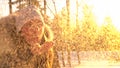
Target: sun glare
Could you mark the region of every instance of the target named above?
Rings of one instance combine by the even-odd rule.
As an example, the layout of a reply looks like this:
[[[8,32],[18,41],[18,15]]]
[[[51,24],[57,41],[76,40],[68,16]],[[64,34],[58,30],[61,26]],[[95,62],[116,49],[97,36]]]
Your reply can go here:
[[[94,15],[95,15],[98,26],[100,26],[104,23],[105,17],[109,17],[108,16],[112,19],[113,26],[114,25],[116,28],[117,29],[120,31],[120,25],[119,27],[120,23],[120,15],[119,11],[120,13],[119,5],[120,7],[119,0],[78,0],[78,2],[82,2],[82,1],[86,3],[90,6],[93,6],[93,9],[92,10]],[[72,21],[76,21],[72,19],[77,17],[75,17],[76,13],[76,1],[74,0],[70,0],[70,8],[71,18],[72,22],[69,24],[73,25],[77,24],[76,23]],[[82,12],[82,11],[80,7],[82,6],[79,6],[79,17],[80,15],[79,20],[82,16],[80,12]]]
[[[100,27],[104,22],[105,17],[108,17],[109,16],[112,20],[113,25],[120,31],[120,25],[119,27],[120,23],[120,10],[119,6],[120,6],[119,2],[120,0],[78,0],[79,7],[78,10],[79,8],[78,13],[79,13],[78,15],[79,19],[82,19],[83,15],[82,14],[83,10],[82,12],[82,7],[83,3],[81,2],[84,2],[91,6],[93,6],[93,9],[92,10],[96,18],[97,23]],[[76,24],[76,0],[70,0],[70,10],[71,18],[70,20],[72,21],[70,23],[74,28]],[[56,5],[57,12],[61,11],[64,6],[65,8],[66,1],[64,0],[57,0],[55,1]],[[7,6],[7,7],[2,7],[2,6],[7,4],[7,3],[2,2],[4,1],[0,1],[0,2],[2,5],[0,8],[2,8],[1,11],[2,11],[3,8],[6,10],[8,11],[5,11],[5,13],[1,12],[0,15],[1,14],[4,16],[9,14],[8,7],[8,5]],[[53,10],[54,10],[53,3],[50,1],[48,1],[50,6],[49,7]],[[50,11],[49,10],[48,15],[52,16]],[[13,9],[15,9],[14,6]]]
[[[120,7],[119,0],[87,0],[86,2],[91,5],[93,5],[94,9],[93,7],[93,13],[96,15],[97,19],[96,17],[97,21],[97,23],[100,27],[104,22],[105,17],[109,16],[112,20],[113,25],[119,30],[120,30],[120,18],[119,20],[120,16],[120,15],[119,11],[120,13],[119,5]]]

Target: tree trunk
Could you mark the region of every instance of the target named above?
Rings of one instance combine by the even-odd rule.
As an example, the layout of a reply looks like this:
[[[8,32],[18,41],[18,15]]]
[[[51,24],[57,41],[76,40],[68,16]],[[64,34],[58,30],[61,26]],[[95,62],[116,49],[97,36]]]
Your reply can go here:
[[[70,0],[66,0],[66,4],[67,12],[67,28],[69,28],[70,18]],[[68,45],[67,49],[68,55],[67,60],[68,58],[68,63],[70,66],[71,68],[71,63],[70,59],[71,61],[70,54],[70,47]]]
[[[52,0],[53,4],[54,4],[55,14],[57,14],[57,10],[56,7],[55,2],[56,1]]]
[[[76,0],[76,27],[79,28],[78,17],[78,0]]]
[[[79,29],[79,25],[78,18],[78,0],[76,0],[76,25],[77,29]],[[77,55],[79,65],[80,63],[80,59],[79,52],[78,48],[79,50],[78,46],[74,46],[76,47]]]
[[[46,0],[44,0],[44,21],[46,24],[46,4],[47,6]]]
[[[11,15],[12,11],[12,0],[9,0],[9,12]]]
[[[70,0],[66,0],[66,4],[67,12],[67,26],[69,26],[70,20]]]

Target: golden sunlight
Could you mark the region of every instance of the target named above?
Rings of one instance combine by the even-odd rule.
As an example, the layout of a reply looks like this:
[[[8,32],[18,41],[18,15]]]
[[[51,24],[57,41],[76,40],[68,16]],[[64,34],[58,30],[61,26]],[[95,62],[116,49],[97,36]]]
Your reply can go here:
[[[87,3],[91,5],[93,5],[94,9],[93,7],[93,11],[97,18],[97,23],[100,27],[104,22],[105,17],[109,16],[112,20],[112,22],[116,28],[120,31],[120,18],[119,20],[120,16],[120,15],[119,11],[120,13],[119,5],[120,7],[119,0],[86,0]]]
[[[120,18],[119,20],[120,16],[120,15],[119,11],[120,13],[119,5],[120,7],[119,0],[78,0],[78,2],[84,2],[88,4],[88,5],[93,7],[93,9],[92,10],[94,15],[95,15],[98,26],[100,26],[104,23],[105,17],[108,17],[109,16],[112,20],[113,25],[117,28],[116,29],[120,31]],[[73,26],[75,26],[76,22],[75,24],[75,18],[76,18],[75,14],[76,16],[76,4],[75,0],[70,0],[70,6],[71,20],[70,24]],[[82,13],[80,12],[82,12],[81,7],[82,9],[82,4],[84,3],[79,3],[79,18],[80,20],[82,16],[83,17]]]
[[[78,18],[79,20],[82,19],[83,15],[82,12],[83,14],[82,7],[84,3],[86,3],[91,6],[93,6],[93,9],[92,10],[96,18],[97,23],[100,27],[104,22],[105,17],[109,17],[108,16],[112,19],[112,22],[116,28],[120,31],[120,25],[119,27],[120,23],[120,15],[119,11],[120,13],[120,7],[119,9],[120,3],[119,5],[119,0],[78,0],[79,7],[77,8],[79,9],[78,12],[79,13],[78,16],[79,14]],[[75,27],[76,25],[76,0],[70,0],[70,8],[71,20],[70,18],[71,22],[70,23],[72,27]],[[0,13],[1,16],[5,16],[9,14],[9,10],[8,7],[7,3],[9,2],[1,1],[0,0],[0,4],[2,4],[1,8],[0,6],[1,10],[2,11],[3,11],[2,9],[6,10],[3,14],[3,12]],[[56,5],[57,12],[61,11],[63,7],[67,6],[64,4],[66,4],[65,2],[67,1],[63,0],[57,0],[55,1]],[[53,3],[52,4],[51,0],[50,1],[48,0],[48,4],[51,9],[54,10]],[[53,16],[49,10],[47,14],[52,17],[53,17]],[[17,6],[13,7],[13,11],[15,11],[16,8],[15,7]],[[6,5],[7,5],[7,6],[3,6]]]

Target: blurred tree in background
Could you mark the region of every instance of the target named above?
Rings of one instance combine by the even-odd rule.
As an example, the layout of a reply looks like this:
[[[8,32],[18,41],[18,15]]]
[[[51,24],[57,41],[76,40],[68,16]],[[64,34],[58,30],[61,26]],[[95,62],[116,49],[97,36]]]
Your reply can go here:
[[[100,38],[101,36],[103,43],[100,45],[102,49],[103,48],[106,50],[112,51],[117,50],[119,50],[120,38],[119,34],[120,36],[120,34],[113,25],[112,23],[112,19],[110,17],[106,17],[104,23],[101,28],[99,35],[101,34],[101,35]]]
[[[119,39],[120,41],[119,33],[120,35],[119,30],[118,32],[114,26],[113,26],[111,18],[109,16],[105,18],[105,20],[102,26],[98,26],[97,23],[96,18],[93,12],[92,11],[92,7],[91,7],[86,4],[83,7],[83,16],[82,20],[78,19],[78,21],[81,25],[80,24],[78,29],[78,27],[75,28],[71,28],[70,26],[67,26],[67,9],[65,8],[61,9],[63,10],[57,14],[54,19],[54,26],[56,23],[57,30],[56,30],[57,32],[56,33],[57,37],[56,42],[59,44],[55,44],[59,46],[58,49],[59,50],[62,48],[60,47],[65,47],[62,49],[66,49],[67,45],[70,45],[71,49],[71,50],[75,50],[75,46],[79,47],[79,50],[85,51],[88,50],[112,50],[110,49],[115,50],[120,50],[116,48],[120,47],[119,46]],[[56,17],[58,20],[57,24],[56,22],[55,24],[56,20]],[[60,35],[57,35],[58,34]]]

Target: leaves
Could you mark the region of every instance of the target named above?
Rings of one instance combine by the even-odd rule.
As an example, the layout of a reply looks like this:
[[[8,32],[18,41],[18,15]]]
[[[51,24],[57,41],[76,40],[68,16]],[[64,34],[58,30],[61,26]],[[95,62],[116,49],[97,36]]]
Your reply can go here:
[[[56,26],[53,26],[58,28],[53,30],[57,32],[55,33],[59,33],[60,34],[56,34],[55,38],[57,39],[55,41],[57,42],[54,44],[58,46],[58,49],[62,47],[67,48],[67,45],[70,45],[72,51],[76,46],[80,49],[78,50],[84,50],[82,51],[87,50],[119,50],[120,37],[120,32],[118,32],[114,26],[113,27],[112,21],[110,17],[106,17],[105,19],[105,23],[100,27],[97,25],[96,18],[93,12],[92,11],[92,7],[88,6],[89,5],[84,5],[83,10],[83,15],[82,20],[78,20],[78,23],[80,23],[79,28],[77,27],[74,29],[69,26],[67,26],[67,13],[65,8],[63,8],[61,12],[59,12],[55,19],[54,22],[56,22],[56,18],[57,18],[58,22],[53,24]],[[61,34],[59,31],[57,30],[61,30]],[[70,19],[72,20],[75,18]]]

